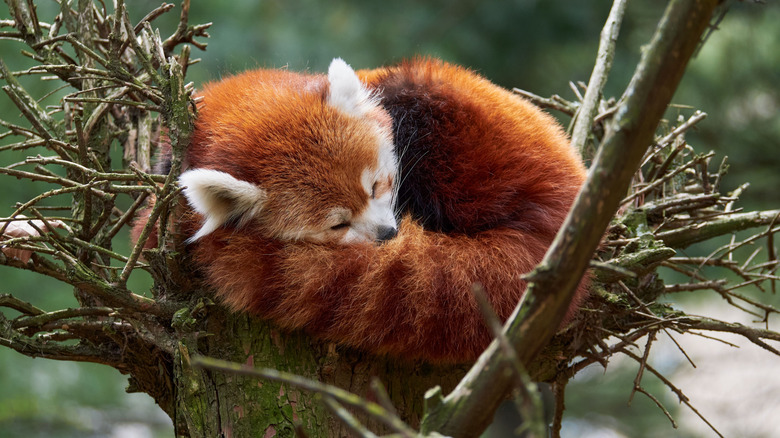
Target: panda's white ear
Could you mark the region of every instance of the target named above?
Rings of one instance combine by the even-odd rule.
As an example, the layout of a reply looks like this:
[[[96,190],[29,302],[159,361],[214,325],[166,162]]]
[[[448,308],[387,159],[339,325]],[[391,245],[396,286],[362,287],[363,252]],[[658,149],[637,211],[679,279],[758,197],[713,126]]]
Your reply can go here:
[[[204,216],[205,220],[202,226],[195,235],[188,239],[188,244],[212,232],[229,220],[237,220],[239,225],[243,225],[261,211],[267,197],[266,191],[252,183],[237,179],[224,172],[208,169],[193,169],[182,173],[179,178],[179,184],[185,187],[183,192],[193,209]]]
[[[371,94],[361,82],[355,72],[345,61],[340,58],[335,58],[331,63],[328,72],[329,91],[328,98],[328,103],[332,106],[337,108],[347,114],[358,117],[364,115],[375,108],[376,103]]]

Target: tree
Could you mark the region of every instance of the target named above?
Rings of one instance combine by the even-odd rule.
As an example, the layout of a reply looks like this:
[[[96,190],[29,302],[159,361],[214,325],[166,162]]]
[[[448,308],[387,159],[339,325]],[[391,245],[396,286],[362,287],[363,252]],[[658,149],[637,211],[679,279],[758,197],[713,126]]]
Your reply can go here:
[[[49,276],[72,286],[81,306],[48,313],[11,295],[0,296],[0,305],[22,313],[13,319],[0,314],[0,344],[31,356],[107,364],[130,376],[131,390],[148,393],[172,418],[179,436],[196,436],[304,433],[308,436],[366,435],[365,427],[381,433],[474,436],[484,430],[499,402],[516,390],[531,434],[539,434],[536,405],[529,380],[553,381],[558,397],[556,424],[560,426],[564,383],[586,364],[604,361],[619,352],[641,363],[634,390],[648,394],[640,384],[643,372],[659,373],[647,363],[647,354],[658,330],[735,332],[778,354],[764,339],[780,340],[779,333],[684,314],[656,301],[659,296],[681,290],[715,289],[729,302],[741,301],[762,311],[764,320],[777,309],[737,293],[737,289],[751,284],[774,289],[778,264],[773,246],[780,211],[734,212],[739,191],[723,196],[717,189],[725,165],[710,173],[711,154],[696,155],[683,139],[686,131],[704,118],[702,112],[668,127],[658,126],[687,63],[721,4],[717,1],[672,0],[623,97],[617,101],[600,97],[625,3],[616,1],[604,32],[597,65],[580,103],[523,94],[540,105],[574,116],[573,144],[587,154],[590,145],[598,145],[589,180],[543,263],[530,276],[532,286],[504,329],[484,311],[498,338],[471,369],[433,366],[372,357],[296,333],[282,333],[266,322],[231,313],[212,300],[167,227],[161,227],[157,248],[142,250],[152,226],[147,226],[129,255],[114,251],[114,238],[149,198],[156,198],[150,222],[167,223],[179,190],[175,182],[193,122],[192,87],[184,84],[192,46],[202,48],[208,25],[188,25],[189,1],[183,1],[180,25],[166,40],[150,24],[173,6],[164,4],[133,25],[121,0],[112,11],[103,4],[82,0],[73,9],[66,2],[51,23],[40,21],[32,1],[7,0],[13,19],[2,24],[15,28],[2,36],[26,42],[36,66],[16,72],[0,62],[5,90],[27,122],[24,126],[2,120],[8,134],[22,137],[2,150],[46,149],[46,153],[0,168],[0,172],[23,180],[51,183],[54,187],[23,203],[5,220],[2,264]],[[581,276],[598,246],[598,261],[591,263],[595,289],[580,318],[556,336],[555,332]],[[52,110],[43,108],[17,78],[52,74],[70,88]],[[734,240],[706,258],[678,257],[676,249],[752,227],[760,232]],[[150,174],[152,152],[160,135],[167,136],[175,153],[170,175]],[[135,270],[148,270],[155,282],[150,296],[128,289],[128,280]],[[763,239],[768,243],[768,257],[758,263],[752,255],[738,260],[735,250]],[[696,267],[708,265],[735,273],[738,281],[715,280],[701,275]],[[661,266],[686,274],[690,281],[667,286],[656,275]],[[116,143],[124,151],[119,165],[109,151]],[[369,403],[336,388],[375,398],[379,403]],[[264,381],[223,372],[232,368],[237,373],[264,376]],[[628,348],[647,338],[642,355]],[[209,358],[224,359],[244,366],[219,363]],[[256,371],[258,366],[290,372]]]

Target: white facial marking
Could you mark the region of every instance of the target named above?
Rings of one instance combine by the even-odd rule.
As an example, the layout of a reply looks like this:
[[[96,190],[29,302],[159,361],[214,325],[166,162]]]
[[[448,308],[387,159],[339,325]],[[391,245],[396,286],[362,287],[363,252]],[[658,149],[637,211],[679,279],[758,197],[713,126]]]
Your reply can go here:
[[[205,222],[195,235],[188,239],[188,243],[195,241],[217,229],[228,220],[238,218],[239,226],[244,224],[260,212],[267,197],[266,192],[254,184],[240,180],[224,172],[208,169],[192,169],[181,174],[179,178],[180,185],[185,186],[183,192],[194,210],[204,216]]]
[[[375,182],[385,180],[395,173],[395,168],[376,170],[365,169],[361,176],[361,183],[369,198],[366,208],[358,215],[352,218],[350,226],[341,241],[345,243],[361,242],[366,241],[371,242],[377,240],[382,229],[390,228],[397,229],[397,224],[394,212],[394,201],[393,190],[385,190],[375,197],[371,198]]]
[[[388,199],[392,196],[388,194],[379,199],[371,199],[367,207],[364,212],[353,220],[351,225],[345,234],[342,239],[342,243],[371,242],[378,240],[379,232],[384,228],[398,229],[391,204]]]

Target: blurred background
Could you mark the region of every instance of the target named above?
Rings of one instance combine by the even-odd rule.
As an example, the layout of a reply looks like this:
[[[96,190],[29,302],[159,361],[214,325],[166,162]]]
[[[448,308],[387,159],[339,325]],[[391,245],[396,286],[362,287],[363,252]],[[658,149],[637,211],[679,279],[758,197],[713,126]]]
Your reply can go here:
[[[542,96],[556,94],[574,100],[568,81],[588,81],[600,33],[612,3],[604,0],[551,0],[475,1],[356,0],[323,2],[311,0],[192,0],[190,24],[213,22],[207,52],[192,51],[203,60],[190,68],[189,79],[198,85],[247,68],[276,67],[315,72],[324,71],[332,58],[341,56],[356,69],[385,65],[420,53],[470,67],[506,88],[518,87]],[[733,6],[689,68],[674,101],[681,106],[667,114],[672,121],[699,108],[710,115],[687,139],[700,152],[712,150],[729,157],[730,171],[723,184],[728,191],[749,180],[752,185],[740,202],[744,210],[780,208],[780,88],[780,10],[775,3],[732,2]],[[127,379],[109,367],[28,358],[0,347],[0,437],[145,437],[174,435],[169,420],[145,394],[124,394]],[[656,345],[651,362],[687,393],[694,405],[727,436],[768,437],[780,427],[777,417],[780,384],[771,381],[780,359],[749,344],[738,351],[710,340],[703,344],[685,338],[683,344],[700,369],[694,370],[673,346]],[[637,364],[614,359],[606,371],[601,366],[585,370],[569,385],[563,436],[617,437],[714,436],[704,423],[677,402],[675,394],[646,376],[645,385],[680,423],[676,430],[652,401],[637,393],[630,409],[627,404]],[[605,95],[619,97],[663,11],[663,2],[652,0],[630,1]],[[48,311],[76,305],[69,286],[0,266],[0,293],[11,293]],[[695,297],[679,297],[683,308],[729,320],[746,319],[732,314],[715,294],[698,293]],[[9,215],[16,201],[29,199],[40,191],[0,175],[0,217]],[[19,54],[22,44],[0,40],[0,55],[13,71],[31,64]],[[134,22],[159,5],[159,1],[135,0],[128,3]],[[176,28],[179,7],[154,22],[165,38]],[[19,114],[4,94],[0,95],[0,118],[19,124]],[[38,1],[40,19],[50,21],[58,8],[53,1]],[[2,166],[24,158],[0,155]],[[136,278],[134,291],[148,286],[148,279]],[[10,18],[7,6],[0,6],[0,19]],[[34,95],[43,96],[48,90],[30,86]]]

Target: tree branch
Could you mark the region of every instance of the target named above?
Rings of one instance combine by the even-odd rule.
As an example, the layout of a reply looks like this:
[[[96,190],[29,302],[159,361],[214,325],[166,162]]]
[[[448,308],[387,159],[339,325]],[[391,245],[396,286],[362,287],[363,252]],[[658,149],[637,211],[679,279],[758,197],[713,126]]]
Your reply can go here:
[[[107,316],[117,311],[116,309],[104,307],[93,308],[89,307],[82,307],[73,309],[66,309],[17,319],[12,322],[11,327],[15,329],[27,329],[39,327],[49,323],[75,317],[90,316]]]
[[[11,327],[11,323],[0,312],[0,346],[11,348],[26,356],[62,360],[89,362],[105,364],[121,369],[122,359],[121,354],[97,347],[90,343],[79,343],[75,345],[65,345],[36,338],[27,337],[17,332]]]
[[[713,238],[718,236],[730,234],[738,231],[774,223],[780,216],[780,210],[763,211],[734,214],[714,220],[703,223],[699,223],[668,231],[661,232],[656,234],[656,238],[662,241],[671,248],[685,248],[693,244]],[[780,229],[776,228],[768,231],[772,233],[780,231]]]
[[[23,314],[28,315],[40,315],[45,314],[45,312],[29,303],[22,301],[15,297],[9,294],[0,294],[0,307],[6,307],[14,309]]]
[[[600,42],[597,54],[597,58],[581,105],[575,116],[571,142],[572,147],[582,154],[584,150],[602,94],[612,63],[616,43],[625,10],[627,4],[627,0],[615,0],[611,9],[606,23],[601,32]]]
[[[780,351],[766,343],[761,339],[766,339],[780,342],[780,333],[769,330],[759,329],[750,327],[737,323],[729,323],[705,317],[691,316],[686,316],[679,322],[691,329],[713,331],[737,334],[742,336],[764,349],[771,352],[776,355],[780,356]]]

